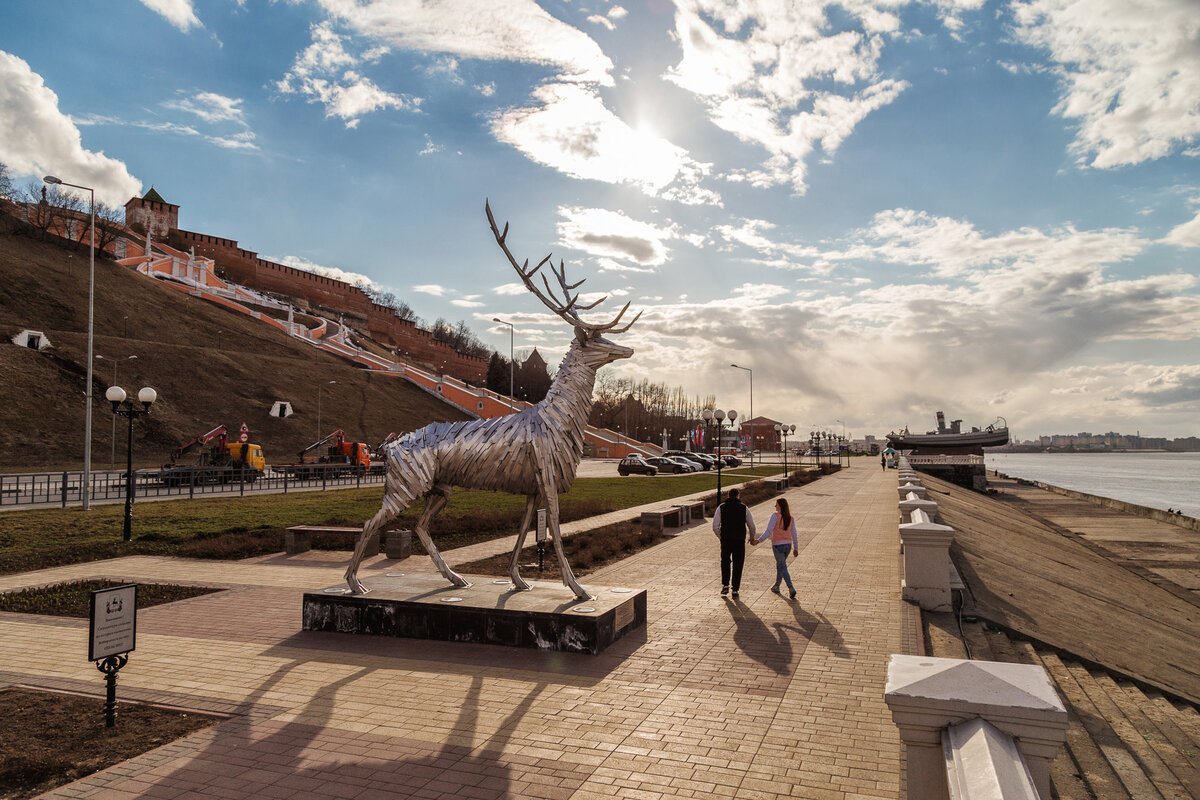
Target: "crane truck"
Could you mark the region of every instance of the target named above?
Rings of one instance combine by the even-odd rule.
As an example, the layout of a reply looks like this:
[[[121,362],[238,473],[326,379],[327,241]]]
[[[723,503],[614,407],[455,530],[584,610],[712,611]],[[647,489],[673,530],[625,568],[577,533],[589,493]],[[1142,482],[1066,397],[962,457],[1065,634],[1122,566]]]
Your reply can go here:
[[[228,441],[228,429],[221,425],[182,444],[171,453],[169,462],[160,469],[158,478],[164,485],[173,486],[188,484],[223,483],[243,481],[252,483],[262,476],[266,467],[265,457],[261,445],[250,442],[248,426],[242,422],[237,440],[232,442]]]
[[[340,477],[349,474],[367,474],[371,468],[371,451],[366,443],[347,440],[343,429],[338,429],[300,451],[297,464],[275,467],[275,471],[285,471],[301,481],[321,477]],[[317,457],[314,462],[305,462],[310,453],[324,447],[325,451]]]

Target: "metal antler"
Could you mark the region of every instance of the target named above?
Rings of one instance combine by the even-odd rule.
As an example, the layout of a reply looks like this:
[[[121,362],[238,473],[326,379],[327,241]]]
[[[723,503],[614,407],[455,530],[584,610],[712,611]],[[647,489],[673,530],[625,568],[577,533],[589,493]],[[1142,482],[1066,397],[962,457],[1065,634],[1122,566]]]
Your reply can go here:
[[[548,255],[530,270],[528,258],[520,265],[505,243],[509,228],[507,221],[502,231],[498,228],[489,203],[485,201],[486,214],[495,239],[526,287],[553,312],[572,325],[592,335],[604,333],[621,333],[626,331],[641,317],[641,311],[627,324],[620,328],[616,327],[629,306],[627,302],[614,319],[606,323],[589,323],[580,318],[579,313],[594,308],[608,299],[607,295],[587,305],[579,305],[580,293],[571,294],[587,280],[585,278],[571,284],[567,281],[565,269],[562,259],[556,269],[551,260],[552,255]],[[544,293],[532,279],[548,262],[564,299],[560,299],[544,272],[541,276]]]

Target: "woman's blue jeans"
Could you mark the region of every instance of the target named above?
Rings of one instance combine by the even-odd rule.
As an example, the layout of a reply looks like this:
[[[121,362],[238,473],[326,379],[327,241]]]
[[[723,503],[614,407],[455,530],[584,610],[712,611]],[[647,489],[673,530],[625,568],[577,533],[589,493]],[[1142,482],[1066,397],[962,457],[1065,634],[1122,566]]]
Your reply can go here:
[[[773,545],[773,551],[777,567],[776,578],[774,586],[778,588],[781,581],[785,581],[790,591],[795,592],[795,588],[787,568],[787,558],[793,547],[789,542],[784,544]]]

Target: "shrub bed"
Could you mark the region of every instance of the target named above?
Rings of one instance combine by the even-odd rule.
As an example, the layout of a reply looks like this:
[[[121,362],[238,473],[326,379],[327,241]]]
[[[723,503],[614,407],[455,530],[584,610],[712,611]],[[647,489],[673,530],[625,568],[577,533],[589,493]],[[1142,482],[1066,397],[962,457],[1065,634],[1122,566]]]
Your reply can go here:
[[[93,591],[121,585],[125,582],[102,579],[94,579],[62,583],[10,592],[0,593],[0,611],[83,618],[88,618],[90,614],[90,598]],[[212,587],[165,584],[147,584],[139,583],[137,595],[139,608],[146,608],[219,591]]]

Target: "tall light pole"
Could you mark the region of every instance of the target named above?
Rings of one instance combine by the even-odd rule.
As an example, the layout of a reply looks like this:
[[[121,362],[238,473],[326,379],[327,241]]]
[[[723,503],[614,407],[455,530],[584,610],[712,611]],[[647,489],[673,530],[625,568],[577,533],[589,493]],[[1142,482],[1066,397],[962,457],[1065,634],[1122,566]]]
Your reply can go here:
[[[753,370],[747,367],[743,367],[736,364],[731,364],[730,366],[737,369],[747,371],[749,375],[750,389],[750,420],[755,419],[753,412]],[[753,454],[754,444],[751,440],[751,455],[750,453],[751,467],[754,463],[754,452]]]
[[[322,439],[321,426],[321,395],[323,388],[327,385],[333,385],[337,383],[335,380],[331,380],[326,383],[318,384],[318,396],[317,419],[317,430],[316,441],[320,441]]]
[[[110,469],[115,469],[116,435],[116,416],[114,413],[112,428],[112,451],[110,465]],[[118,382],[118,373],[119,359],[112,358],[114,373],[112,385],[116,386]],[[135,360],[139,357],[135,355],[130,355],[124,360]],[[94,357],[98,360],[104,360],[105,356],[99,354]]]
[[[493,318],[494,322],[510,327],[510,390],[509,394],[510,402],[510,407],[515,408],[514,383],[514,376],[515,372],[514,361],[514,350],[515,328],[513,323],[502,320],[498,318]]]
[[[90,507],[90,480],[92,425],[92,404],[94,317],[94,294],[95,220],[95,209],[94,188],[65,182],[54,176],[46,175],[43,179],[47,184],[68,186],[88,191],[90,195],[90,233],[88,306],[85,403],[86,403],[85,428],[85,445],[81,492],[81,507],[86,512]]]

